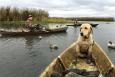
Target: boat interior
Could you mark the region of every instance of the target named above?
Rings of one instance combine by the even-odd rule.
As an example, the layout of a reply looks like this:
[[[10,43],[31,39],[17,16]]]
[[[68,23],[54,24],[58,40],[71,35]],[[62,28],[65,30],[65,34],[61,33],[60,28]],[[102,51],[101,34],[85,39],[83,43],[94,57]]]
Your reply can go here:
[[[75,43],[74,43],[59,55],[58,58],[54,59],[52,63],[47,67],[39,77],[52,77],[51,75],[56,72],[62,75],[62,77],[66,77],[65,75],[69,72],[67,71],[71,72],[71,71],[77,74],[77,77],[99,77],[99,75],[103,77],[115,77],[115,68],[111,61],[109,59],[100,47],[95,43],[93,47],[92,59],[94,59],[89,63],[88,64],[88,59],[86,58],[76,58],[75,45]]]

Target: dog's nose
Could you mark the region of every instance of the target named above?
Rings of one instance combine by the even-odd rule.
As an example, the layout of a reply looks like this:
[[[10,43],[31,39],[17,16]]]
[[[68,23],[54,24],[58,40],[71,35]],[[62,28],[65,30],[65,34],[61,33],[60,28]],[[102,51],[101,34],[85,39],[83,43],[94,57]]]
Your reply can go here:
[[[83,36],[83,33],[80,33],[81,36]]]

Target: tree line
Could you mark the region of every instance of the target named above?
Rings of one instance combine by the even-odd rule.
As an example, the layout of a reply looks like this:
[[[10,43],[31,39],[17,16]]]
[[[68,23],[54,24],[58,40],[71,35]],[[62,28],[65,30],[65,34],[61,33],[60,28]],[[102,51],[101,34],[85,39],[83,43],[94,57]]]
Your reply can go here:
[[[14,7],[12,8],[8,6],[6,7],[0,7],[0,21],[25,21],[28,17],[28,15],[32,15],[33,16],[35,21],[42,21],[48,18],[49,16],[48,12],[44,10],[40,9],[31,9],[25,8],[21,9]]]
[[[77,19],[79,21],[114,21],[114,18],[112,17],[75,17],[71,18],[66,18],[66,19],[75,21],[73,20]]]

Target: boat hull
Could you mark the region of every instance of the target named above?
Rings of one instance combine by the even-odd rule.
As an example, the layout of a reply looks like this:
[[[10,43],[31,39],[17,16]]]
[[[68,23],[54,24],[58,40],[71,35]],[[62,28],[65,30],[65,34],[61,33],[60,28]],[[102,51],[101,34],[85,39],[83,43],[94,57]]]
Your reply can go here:
[[[41,77],[50,77],[51,74],[55,71],[55,72],[59,72],[59,73],[64,71],[64,70],[68,68],[72,61],[73,60],[77,59],[76,58],[76,54],[75,49],[76,43],[73,43],[73,44],[63,51],[58,57],[59,58],[54,59],[54,61],[38,76]],[[106,76],[107,77],[115,77],[115,68],[113,64],[110,60],[107,55],[97,43],[96,42],[93,46],[93,51],[92,55],[94,60],[95,60],[96,66],[100,73]]]
[[[60,30],[54,30],[42,31],[38,31],[34,32],[36,31],[23,32],[12,32],[2,31],[0,32],[1,36],[24,36],[35,35],[48,34],[59,33],[66,32],[67,29],[62,29]]]

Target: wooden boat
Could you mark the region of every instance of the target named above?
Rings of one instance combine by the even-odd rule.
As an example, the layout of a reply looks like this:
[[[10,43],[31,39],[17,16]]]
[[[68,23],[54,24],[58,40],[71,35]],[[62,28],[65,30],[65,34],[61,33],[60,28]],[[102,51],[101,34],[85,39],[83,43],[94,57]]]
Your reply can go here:
[[[10,31],[0,30],[1,37],[2,36],[20,36],[31,35],[35,35],[46,34],[50,34],[57,33],[66,32],[67,28],[68,27],[64,28],[52,29],[41,30],[37,30],[29,31],[25,29],[18,31],[19,30]]]
[[[115,68],[113,64],[110,60],[107,55],[99,45],[95,42],[93,46],[92,58],[94,59],[95,65],[93,66],[91,66],[84,61],[84,59],[81,59],[80,61],[80,58],[78,64],[77,62],[75,67],[78,69],[85,69],[87,71],[92,71],[90,70],[96,71],[97,69],[100,74],[97,74],[101,76],[89,76],[92,77],[102,77],[101,75],[103,75],[103,77],[111,77],[115,77]],[[76,43],[73,43],[73,44],[63,51],[58,57],[59,58],[54,59],[52,63],[51,61],[51,64],[48,66],[47,67],[39,76],[40,77],[50,77],[52,73],[56,72],[60,73],[69,68],[73,60],[76,60],[76,56],[75,53],[76,55],[75,51],[75,47]],[[82,76],[85,77],[90,77],[88,76]]]
[[[66,26],[81,26],[82,24],[83,23],[78,23],[77,24],[69,25]],[[95,27],[99,24],[90,23],[90,25],[93,27]]]
[[[54,26],[53,28],[49,28],[46,30],[53,31],[66,31],[68,27],[66,25],[62,26],[63,25],[59,26]]]

